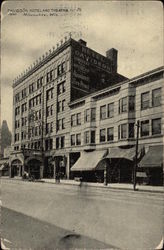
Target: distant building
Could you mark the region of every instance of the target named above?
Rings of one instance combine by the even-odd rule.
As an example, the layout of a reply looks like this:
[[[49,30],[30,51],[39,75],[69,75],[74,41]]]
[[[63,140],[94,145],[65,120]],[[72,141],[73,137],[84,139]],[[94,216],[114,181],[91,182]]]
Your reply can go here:
[[[6,120],[3,120],[1,130],[1,153],[3,157],[4,153],[4,149],[9,146],[11,146],[11,142],[12,138],[11,132],[9,130],[8,125]]]
[[[108,181],[132,182],[132,171],[134,163],[136,136],[136,121],[140,120],[139,153],[138,162],[148,150],[149,151],[150,146],[158,145],[161,149],[163,140],[162,125],[163,115],[162,106],[163,76],[164,68],[162,67],[146,73],[130,80],[117,73],[117,50],[113,49],[108,50],[105,57],[87,47],[86,42],[82,40],[76,41],[70,38],[55,49],[41,58],[23,75],[14,81],[13,88],[14,93],[13,100],[14,107],[13,122],[13,151],[10,158],[10,176],[21,175],[26,171],[33,175],[37,178],[48,177],[73,178],[77,176],[83,175],[83,179],[89,181],[104,181],[104,172]],[[158,179],[162,178],[162,168],[158,166],[153,167],[158,174]],[[141,175],[152,175],[146,168]]]

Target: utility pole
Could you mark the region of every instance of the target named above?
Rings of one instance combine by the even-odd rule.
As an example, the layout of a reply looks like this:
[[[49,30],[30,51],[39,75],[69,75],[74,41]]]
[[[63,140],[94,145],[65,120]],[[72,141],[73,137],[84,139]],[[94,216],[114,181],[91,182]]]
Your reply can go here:
[[[139,131],[140,123],[139,125],[139,121],[138,119],[136,126],[137,126],[137,130],[136,145],[135,160],[134,164],[133,175],[133,189],[136,190],[136,178],[137,166],[138,152],[138,145]]]

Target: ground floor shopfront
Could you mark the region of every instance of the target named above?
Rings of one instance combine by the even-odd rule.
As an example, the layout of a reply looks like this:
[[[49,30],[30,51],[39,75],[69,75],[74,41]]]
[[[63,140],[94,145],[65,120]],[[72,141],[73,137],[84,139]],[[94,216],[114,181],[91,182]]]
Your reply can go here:
[[[23,177],[26,172],[29,176],[33,176],[35,179],[48,178],[53,178],[57,180],[64,179],[73,179],[77,178],[87,182],[104,182],[105,184],[110,183],[133,183],[133,179],[135,159],[136,148],[133,146],[128,148],[115,147],[98,150],[94,150],[68,151],[55,151],[48,154],[45,152],[44,156],[41,152],[30,151],[24,152],[18,152],[17,154],[13,154],[10,160],[10,177],[18,176]],[[138,165],[136,173],[138,183],[141,183],[153,185],[163,185],[163,148],[162,144],[157,146],[150,146],[146,153],[144,147],[139,145],[137,161]]]

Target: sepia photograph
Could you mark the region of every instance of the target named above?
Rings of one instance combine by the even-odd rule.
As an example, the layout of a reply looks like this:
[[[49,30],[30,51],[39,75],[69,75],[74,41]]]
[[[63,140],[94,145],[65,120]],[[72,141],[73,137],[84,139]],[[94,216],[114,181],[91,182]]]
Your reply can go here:
[[[164,147],[164,47],[163,6],[161,1],[114,1],[110,0],[84,1],[77,1],[8,0],[1,3],[1,74],[0,99],[0,249],[51,250],[83,249],[160,250],[164,249],[164,168],[163,163]]]

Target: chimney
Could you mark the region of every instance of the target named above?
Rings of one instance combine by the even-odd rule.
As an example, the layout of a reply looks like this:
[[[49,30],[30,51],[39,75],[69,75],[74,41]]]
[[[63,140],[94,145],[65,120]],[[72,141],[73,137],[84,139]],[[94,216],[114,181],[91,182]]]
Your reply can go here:
[[[87,42],[81,39],[78,40],[78,41],[81,45],[86,46],[87,44]]]
[[[112,48],[107,51],[106,52],[106,56],[109,60],[110,58],[112,69],[112,73],[117,73],[117,57],[118,51],[116,49]]]

